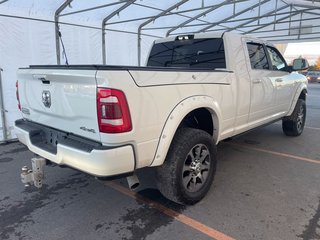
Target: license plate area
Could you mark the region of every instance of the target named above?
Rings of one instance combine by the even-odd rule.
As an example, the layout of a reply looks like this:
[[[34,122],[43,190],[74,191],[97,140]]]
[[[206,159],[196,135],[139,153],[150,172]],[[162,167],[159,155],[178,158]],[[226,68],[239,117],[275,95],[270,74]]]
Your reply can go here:
[[[81,151],[89,153],[93,150],[108,150],[113,148],[108,146],[104,146],[99,142],[98,142],[75,135],[71,133],[64,132],[56,129],[51,128],[29,121],[23,119],[15,120],[15,126],[24,130],[28,132],[31,143],[41,149],[49,152],[53,154],[57,154],[57,145],[60,144]]]
[[[67,138],[67,134],[50,129],[43,129],[39,130],[33,131],[30,133],[30,139],[33,145],[34,145],[40,148],[53,154],[57,154],[57,145],[62,141]]]

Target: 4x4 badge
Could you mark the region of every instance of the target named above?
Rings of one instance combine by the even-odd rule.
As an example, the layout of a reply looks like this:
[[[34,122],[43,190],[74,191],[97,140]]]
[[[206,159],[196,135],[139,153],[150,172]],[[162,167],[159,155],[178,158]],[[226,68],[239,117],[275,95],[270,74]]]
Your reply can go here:
[[[45,107],[50,108],[51,104],[51,95],[50,91],[43,91],[42,94],[42,101]]]

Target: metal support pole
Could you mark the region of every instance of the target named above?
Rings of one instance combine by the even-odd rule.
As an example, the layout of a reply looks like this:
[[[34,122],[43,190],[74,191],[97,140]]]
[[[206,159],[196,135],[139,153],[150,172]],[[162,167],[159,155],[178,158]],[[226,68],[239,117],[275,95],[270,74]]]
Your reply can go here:
[[[309,11],[305,11],[305,13],[309,13],[308,14],[320,16],[320,13],[310,12],[316,9],[309,9]]]
[[[275,9],[277,13],[278,10],[278,0],[276,0],[276,2]],[[274,17],[274,22],[276,22],[277,18],[276,14]],[[275,23],[273,26],[273,30],[275,30]]]
[[[55,36],[56,48],[57,64],[60,65],[61,63],[60,54],[60,50],[59,33],[59,19],[60,13],[73,1],[71,0],[66,0],[56,11],[54,16],[55,28]]]
[[[181,11],[169,12],[166,14],[167,16],[172,15],[179,16],[190,19],[193,19],[193,17],[188,16],[190,15],[180,14],[182,13],[191,12],[195,10],[196,9],[189,9],[187,10]],[[135,3],[134,4],[134,5],[143,7],[154,10],[162,12],[166,10],[159,8],[151,6]],[[206,23],[210,23],[209,22],[201,19],[198,19],[198,21]],[[247,0],[238,0],[241,1],[249,1]],[[147,18],[151,18],[155,16],[151,16]],[[201,7],[199,10],[203,10]],[[206,7],[205,7],[206,9],[208,8]]]
[[[229,4],[233,2],[230,0],[226,0],[218,4],[211,8],[195,16],[191,19],[189,19],[181,23],[175,27],[174,27],[167,31],[166,35],[167,37],[171,34],[170,33],[180,28],[185,26],[189,23],[195,20],[196,20],[201,17],[204,16],[209,13],[212,12],[217,9],[227,4]]]
[[[180,6],[190,0],[183,0],[175,4],[162,12],[159,14],[153,17],[141,24],[138,28],[137,38],[137,42],[138,60],[138,66],[141,66],[141,32],[143,27],[147,25],[153,21],[154,21],[160,17],[165,15],[169,12]]]
[[[306,40],[309,41],[313,41],[318,42],[319,38],[320,37],[310,37],[306,38],[304,37],[300,39],[293,39],[287,38],[281,39],[265,38],[261,38],[263,39],[270,42],[277,42],[275,43],[281,42],[285,42],[287,43],[291,41],[297,42],[298,41],[305,42]]]
[[[249,34],[250,33],[255,32],[260,29],[265,28],[263,27],[269,26],[273,24],[276,24],[282,21],[283,20],[287,19],[291,16],[291,17],[292,17],[301,13],[300,10],[299,12],[295,12],[292,14],[290,14],[290,16],[287,16],[280,18],[275,21],[269,22],[271,23],[264,24],[256,28],[252,29],[249,31],[245,32],[245,34]]]
[[[6,111],[4,107],[3,91],[2,82],[2,78],[1,74],[3,70],[4,69],[0,68],[0,106],[2,126],[3,138],[4,143],[7,139],[7,135],[6,122],[6,118],[5,113]]]
[[[268,12],[258,17],[251,18],[253,17],[246,18],[240,18],[232,20],[228,20],[228,21],[224,23],[233,23],[242,22],[246,20],[250,20],[250,23],[258,20],[259,19],[271,17],[276,16],[274,15],[280,16],[284,15],[288,15],[288,12],[277,13],[273,13]],[[170,29],[176,26],[168,26],[166,27],[151,27],[143,28],[143,30],[161,30]],[[206,26],[210,24],[208,24],[202,23],[199,23],[195,24],[188,24],[188,27],[193,27]],[[251,27],[252,27],[252,25],[250,26],[244,26],[248,24],[249,23],[243,23],[234,27],[229,27],[228,30],[238,28],[238,26]],[[209,32],[224,31],[227,29],[223,28],[219,29],[217,29],[206,31]],[[319,19],[318,17],[316,18],[305,18],[304,21],[311,20],[315,20]],[[299,11],[304,11],[304,13],[310,13],[306,10],[296,10]],[[290,5],[286,6],[283,6],[283,9],[290,7],[288,6]],[[253,26],[260,26],[259,25],[261,24],[257,24]],[[281,7],[277,10],[280,11]],[[290,21],[285,21],[286,23]],[[274,9],[273,11],[270,12],[274,12]],[[292,12],[293,11],[289,12],[292,13]]]
[[[312,6],[309,2],[309,4],[303,4],[302,0],[300,5],[300,3],[295,3],[297,2],[292,3],[294,7],[300,7],[304,8],[313,9],[318,8],[319,5],[313,5],[312,3]]]
[[[314,32],[311,34],[305,34],[301,35],[304,37],[302,38],[300,37],[299,39],[299,33],[292,34],[291,36],[286,35],[288,34],[277,35],[269,36],[271,35],[265,36],[259,36],[259,38],[266,39],[264,38],[272,39],[286,37],[295,37],[296,35],[296,38],[294,39],[299,40],[303,40],[305,36],[306,37],[310,37],[308,36],[314,37],[313,35],[319,34],[320,32]],[[319,39],[319,36],[318,37]]]
[[[290,13],[289,24],[288,28],[289,32],[288,30],[288,35],[291,35],[291,31],[290,33],[291,28],[292,14],[292,8],[293,8],[291,3],[290,8]]]
[[[255,31],[255,34],[267,33],[271,34],[269,33],[284,32],[285,32],[289,30],[288,28],[278,28],[275,30],[272,29],[268,30],[263,30]],[[310,26],[301,26],[301,29],[310,29]],[[295,27],[291,27],[290,30],[298,30],[299,28],[299,26]],[[314,25],[312,26],[316,28],[320,27],[320,25]],[[307,33],[303,35],[306,35],[311,34],[311,35],[315,33],[313,32],[311,33]],[[290,35],[286,33],[287,35],[288,36],[292,36]],[[280,22],[278,23],[282,23],[284,22]],[[276,35],[271,35],[274,36]]]
[[[259,29],[270,25],[274,23],[272,22],[270,23],[262,24],[261,22],[260,25],[248,25],[241,27],[241,29],[245,29],[255,27],[259,27]],[[289,23],[290,21],[285,19],[289,18],[289,16],[285,16],[287,17],[286,18],[282,18],[280,22],[278,18],[276,22],[280,24],[285,23]],[[307,12],[307,10],[300,10],[292,12],[291,16],[294,16],[299,14],[302,12]],[[226,31],[226,29],[221,28],[219,29],[209,30],[205,32],[219,32]],[[305,18],[304,21],[318,20],[320,18],[316,17],[314,18]],[[192,34],[195,32],[185,32],[181,33],[178,33],[184,35],[188,34]],[[299,19],[295,20],[291,20],[292,24],[294,22],[298,22],[301,20]],[[273,29],[271,29],[267,32],[274,32]],[[256,31],[255,29],[255,33],[258,33],[263,32],[261,31]],[[317,25],[313,25],[313,27],[320,27]],[[288,30],[288,28],[284,29],[282,29],[283,31]],[[290,14],[288,13],[286,13],[286,15]],[[278,29],[274,30],[277,31],[278,31]],[[230,28],[231,30],[233,29],[231,28]],[[266,31],[262,31],[264,32],[266,32]]]
[[[228,29],[227,31],[230,31],[241,28],[242,27],[256,21],[257,20],[259,21],[261,19],[269,16],[274,13],[277,13],[277,11],[280,11],[285,9],[289,7],[289,6],[286,5],[282,7],[277,10],[273,10],[264,14],[259,16],[260,17],[256,17],[250,20],[238,25]],[[260,25],[259,22],[258,25]]]
[[[259,0],[259,5],[258,12],[258,16],[259,18],[261,14],[261,0]],[[260,24],[260,18],[258,20],[258,24]]]
[[[244,13],[245,13],[259,6],[260,5],[265,3],[269,1],[268,0],[264,0],[260,2],[258,2],[258,3],[247,8],[239,12],[228,17],[223,19],[223,20],[216,22],[204,28],[203,28],[196,32],[198,33],[201,32],[204,32],[209,29],[225,22],[233,18],[243,14]]]
[[[106,63],[106,43],[105,36],[105,32],[104,23],[102,26],[102,61],[105,66]]]
[[[10,0],[2,0],[4,1],[0,1],[0,4],[4,3]]]
[[[137,39],[137,48],[138,62],[138,66],[141,66],[141,29],[139,26],[138,30]]]
[[[105,26],[107,22],[108,21],[116,15],[120,13],[120,12],[128,7],[136,1],[137,0],[131,0],[127,2],[119,8],[113,12],[103,19],[102,24],[102,58],[103,64],[106,64],[106,48],[105,31]]]
[[[301,11],[300,17],[299,28],[298,32],[299,31],[298,35],[298,39],[300,39],[301,33],[301,31],[302,27],[301,29],[302,23],[302,17],[303,13]]]
[[[94,7],[89,8],[76,11],[72,12],[69,12],[64,14],[60,14],[61,18],[63,16],[65,16],[81,13],[91,11],[98,9],[109,7],[114,5],[118,5],[123,3],[121,2],[114,2],[112,3],[101,5]]]

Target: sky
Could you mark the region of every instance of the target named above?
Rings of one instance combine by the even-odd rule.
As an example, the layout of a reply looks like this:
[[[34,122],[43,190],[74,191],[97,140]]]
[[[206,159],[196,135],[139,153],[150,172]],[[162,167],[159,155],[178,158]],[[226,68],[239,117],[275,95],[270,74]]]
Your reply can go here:
[[[320,42],[306,42],[304,43],[289,43],[284,54],[285,58],[288,59],[289,59],[300,56],[300,55],[308,59],[308,60],[310,64],[314,64],[317,58],[320,57]]]

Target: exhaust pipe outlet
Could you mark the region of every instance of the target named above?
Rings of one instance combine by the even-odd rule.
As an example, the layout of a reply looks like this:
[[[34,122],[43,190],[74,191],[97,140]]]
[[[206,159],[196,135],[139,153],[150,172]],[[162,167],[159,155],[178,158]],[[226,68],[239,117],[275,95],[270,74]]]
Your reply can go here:
[[[133,174],[135,175],[133,175],[126,177],[128,185],[131,190],[134,190],[138,188],[140,184],[139,180],[137,176],[138,175]]]

